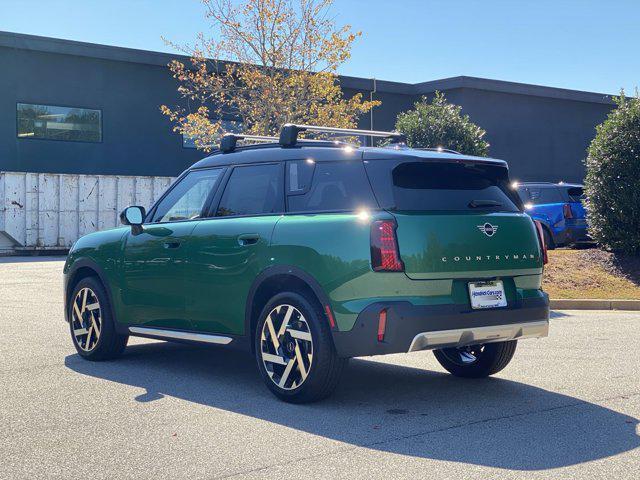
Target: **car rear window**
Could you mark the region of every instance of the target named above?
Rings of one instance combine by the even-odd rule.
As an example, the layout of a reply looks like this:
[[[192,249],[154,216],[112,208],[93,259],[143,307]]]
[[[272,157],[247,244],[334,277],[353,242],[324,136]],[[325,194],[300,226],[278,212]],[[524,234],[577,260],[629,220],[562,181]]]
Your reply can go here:
[[[377,208],[377,204],[368,181],[361,161],[314,162],[305,160],[288,162],[287,171],[287,192],[288,212],[354,211],[363,208]]]
[[[572,202],[581,202],[583,198],[584,194],[584,192],[583,187],[572,187],[567,190],[567,193],[569,197]]]
[[[527,186],[526,189],[528,196],[527,202],[535,205],[544,204],[561,203],[565,201],[561,191],[558,187],[554,186],[545,187]]]
[[[378,201],[383,208],[406,211],[434,210],[439,211],[500,211],[514,212],[520,210],[521,201],[514,190],[509,186],[507,169],[501,166],[472,163],[459,163],[423,161],[371,160],[364,163]]]

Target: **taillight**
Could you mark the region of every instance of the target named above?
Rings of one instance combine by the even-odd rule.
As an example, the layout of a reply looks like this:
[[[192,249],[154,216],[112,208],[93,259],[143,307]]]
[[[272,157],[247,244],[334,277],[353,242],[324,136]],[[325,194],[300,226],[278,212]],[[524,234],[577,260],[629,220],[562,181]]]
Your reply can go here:
[[[404,265],[400,258],[396,234],[396,223],[392,220],[377,220],[372,223],[371,230],[371,260],[373,271],[404,271]]]
[[[542,253],[543,259],[543,265],[547,265],[548,261],[547,246],[545,240],[543,227],[540,221],[534,220],[540,247]]]
[[[571,205],[567,203],[563,205],[563,214],[565,219],[572,219],[574,218],[573,213],[571,207]]]

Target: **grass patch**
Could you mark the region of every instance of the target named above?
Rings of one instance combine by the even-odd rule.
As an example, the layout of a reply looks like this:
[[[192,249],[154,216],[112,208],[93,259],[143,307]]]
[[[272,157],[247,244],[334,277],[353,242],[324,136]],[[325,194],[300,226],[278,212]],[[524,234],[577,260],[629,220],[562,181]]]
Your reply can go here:
[[[549,252],[549,262],[546,266],[543,277],[543,288],[552,299],[635,299],[640,300],[640,257],[622,257],[597,249],[574,250],[570,249],[556,249]]]

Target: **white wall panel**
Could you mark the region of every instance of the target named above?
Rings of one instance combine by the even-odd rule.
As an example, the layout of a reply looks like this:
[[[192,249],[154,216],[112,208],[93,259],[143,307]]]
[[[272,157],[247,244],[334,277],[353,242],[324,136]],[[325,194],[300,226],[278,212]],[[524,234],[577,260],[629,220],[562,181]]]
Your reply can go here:
[[[169,177],[148,177],[25,173],[17,172],[0,172],[0,253],[12,249],[68,249],[81,235],[119,226],[119,214],[127,205],[141,205],[148,209],[163,193],[173,180]]]

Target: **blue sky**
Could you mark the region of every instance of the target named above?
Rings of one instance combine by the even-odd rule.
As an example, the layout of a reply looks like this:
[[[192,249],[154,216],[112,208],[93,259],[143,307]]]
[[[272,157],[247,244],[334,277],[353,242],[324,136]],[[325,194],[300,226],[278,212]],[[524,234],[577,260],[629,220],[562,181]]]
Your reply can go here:
[[[465,75],[616,94],[622,86],[631,93],[640,83],[640,0],[477,0],[335,0],[334,10],[337,22],[350,24],[364,34],[354,47],[352,58],[341,70],[342,74],[414,83],[459,75]],[[194,0],[0,0],[0,30],[160,51],[173,51],[161,41],[161,35],[179,43],[191,42],[199,31],[209,31],[200,1]]]

